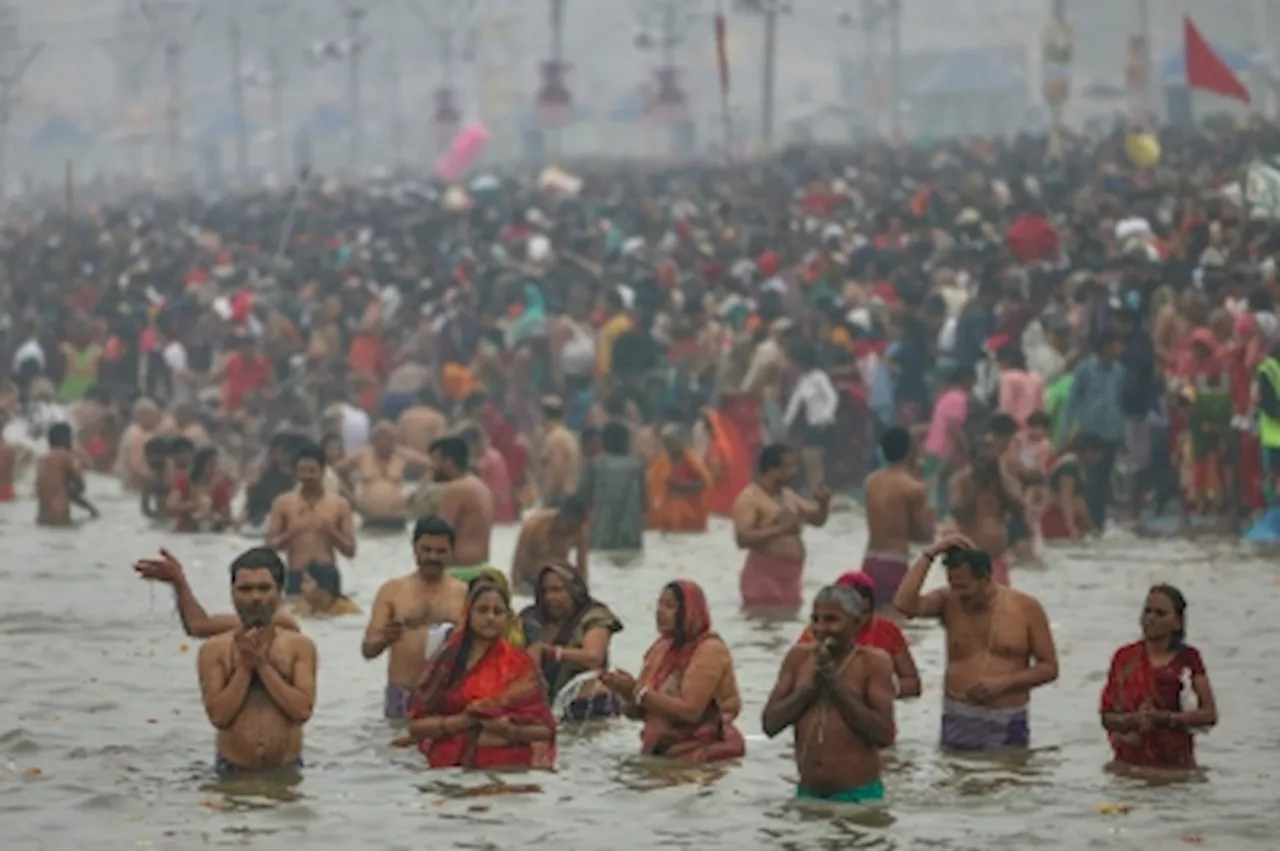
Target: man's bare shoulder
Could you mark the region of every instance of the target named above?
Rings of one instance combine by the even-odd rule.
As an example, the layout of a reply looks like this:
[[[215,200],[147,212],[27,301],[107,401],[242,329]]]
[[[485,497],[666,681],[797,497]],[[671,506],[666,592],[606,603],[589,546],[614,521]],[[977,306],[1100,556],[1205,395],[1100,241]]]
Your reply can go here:
[[[756,484],[752,483],[746,486],[738,495],[735,499],[732,507],[734,511],[740,508],[753,507],[758,501],[758,496]]]
[[[893,670],[893,664],[891,656],[882,649],[863,645],[859,645],[856,650],[867,673],[872,674],[891,674]]]
[[[1037,615],[1043,613],[1043,606],[1037,598],[1025,592],[1010,588],[1002,588],[1001,593],[1008,595],[1008,599],[1025,615]]]
[[[298,495],[295,490],[291,490],[284,493],[280,494],[274,499],[272,508],[281,511],[288,511],[292,510],[296,507],[298,500]]]
[[[802,644],[798,643],[792,646],[784,658],[783,665],[783,669],[795,670],[802,666],[805,662],[813,657],[814,649],[812,644]]]
[[[273,643],[286,652],[292,652],[315,651],[314,641],[309,637],[299,632],[288,630],[277,630],[273,639]]]
[[[236,640],[236,632],[223,632],[206,639],[202,644],[198,655],[203,662],[216,659],[229,650]]]

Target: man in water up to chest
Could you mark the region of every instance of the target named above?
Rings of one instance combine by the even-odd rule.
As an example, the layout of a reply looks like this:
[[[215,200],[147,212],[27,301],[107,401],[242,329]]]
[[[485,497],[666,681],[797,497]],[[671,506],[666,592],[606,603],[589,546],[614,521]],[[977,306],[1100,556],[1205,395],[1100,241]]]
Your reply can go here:
[[[230,567],[233,603],[241,622],[240,629],[212,637],[202,646],[198,656],[198,672],[206,714],[216,730],[216,769],[223,776],[263,770],[302,767],[303,726],[311,717],[315,701],[317,656],[314,642],[299,633],[275,628],[272,622],[280,603],[286,568],[277,553],[261,546],[244,552]]]
[[[910,618],[930,617],[940,619],[947,638],[947,663],[941,737],[942,748],[955,751],[991,751],[1028,748],[1030,690],[1057,680],[1058,668],[1055,646],[1044,609],[1034,597],[994,583],[991,556],[958,533],[931,545],[909,569],[893,599],[893,605]],[[923,596],[920,591],[933,561],[942,556],[948,584]]]

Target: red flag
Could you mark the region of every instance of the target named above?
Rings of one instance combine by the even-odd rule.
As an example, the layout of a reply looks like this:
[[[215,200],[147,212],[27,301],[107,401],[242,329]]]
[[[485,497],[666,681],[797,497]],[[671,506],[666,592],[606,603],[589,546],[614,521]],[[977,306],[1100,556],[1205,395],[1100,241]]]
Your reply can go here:
[[[726,20],[722,11],[717,10],[714,21],[719,79],[722,97],[727,97],[730,83],[729,72],[729,67],[726,44]]]
[[[1189,88],[1212,92],[1224,97],[1241,101],[1248,104],[1251,98],[1249,92],[1240,80],[1203,37],[1188,15],[1184,19],[1187,84]]]

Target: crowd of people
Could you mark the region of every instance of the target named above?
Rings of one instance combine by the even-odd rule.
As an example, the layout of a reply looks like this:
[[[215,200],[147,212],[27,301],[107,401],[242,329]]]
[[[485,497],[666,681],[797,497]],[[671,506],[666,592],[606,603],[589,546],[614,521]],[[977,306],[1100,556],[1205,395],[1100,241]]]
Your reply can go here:
[[[861,570],[818,594],[808,635],[787,655],[763,720],[769,735],[795,726],[802,796],[874,798],[880,787],[875,751],[894,742],[894,698],[919,694],[919,679],[895,617],[939,617],[949,636],[943,745],[965,751],[1027,746],[1029,691],[1057,677],[1056,653],[1041,603],[1010,587],[1010,567],[1053,541],[1098,535],[1117,521],[1156,531],[1172,505],[1176,528],[1236,529],[1274,504],[1280,461],[1280,324],[1275,311],[1280,234],[1241,198],[1241,170],[1280,140],[1276,127],[1260,124],[1164,133],[1159,164],[1134,166],[1122,137],[1072,140],[1053,158],[1037,138],[843,150],[794,149],[764,161],[716,166],[600,168],[552,183],[486,174],[448,188],[399,177],[359,187],[306,179],[287,191],[220,198],[150,197],[87,212],[3,224],[0,343],[13,367],[0,392],[8,441],[0,444],[0,499],[11,499],[33,440],[45,439],[35,472],[39,524],[72,526],[75,506],[96,517],[84,472],[112,473],[141,499],[141,512],[178,534],[257,530],[264,540],[231,566],[235,616],[205,613],[170,555],[138,563],[144,577],[173,582],[187,631],[209,638],[200,654],[200,680],[224,771],[292,765],[315,697],[315,652],[295,616],[352,613],[338,566],[366,535],[411,530],[417,571],[385,583],[372,604],[362,654],[389,658],[385,708],[433,765],[551,765],[557,723],[621,714],[642,720],[644,753],[700,762],[744,755],[731,651],[715,634],[702,590],[685,581],[661,589],[657,639],[637,677],[609,667],[609,638],[623,626],[589,591],[590,552],[641,550],[645,533],[715,534],[711,516],[727,517],[744,558],[740,592],[745,609],[794,612],[803,606],[804,526],[824,526],[833,507],[855,493],[865,507],[869,540]],[[1144,641],[1117,653],[1101,714],[1121,762],[1188,768],[1192,731],[1217,720],[1201,657],[1184,642],[1186,600],[1160,585],[1144,606]],[[490,564],[493,526],[521,524],[509,572]],[[930,563],[946,563],[947,588],[921,595]],[[581,691],[559,717],[548,701],[581,679]],[[532,607],[515,613],[511,593],[533,596]]]

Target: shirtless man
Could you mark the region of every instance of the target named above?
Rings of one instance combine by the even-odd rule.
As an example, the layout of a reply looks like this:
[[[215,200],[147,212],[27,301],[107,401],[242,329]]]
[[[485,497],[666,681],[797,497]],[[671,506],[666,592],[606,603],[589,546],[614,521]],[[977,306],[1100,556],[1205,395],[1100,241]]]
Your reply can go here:
[[[557,397],[545,397],[542,402],[544,429],[541,445],[541,493],[543,504],[549,507],[555,507],[560,500],[576,492],[579,482],[582,463],[582,454],[577,438],[564,424],[564,403]]]
[[[425,470],[431,468],[431,461],[427,456],[408,448],[396,446],[396,428],[389,423],[383,422],[376,426],[369,445],[336,465],[335,470],[341,475],[353,470],[359,472],[359,482],[356,492],[357,507],[362,517],[363,528],[393,531],[403,531],[409,507],[404,492],[405,475],[410,468]]]
[[[173,421],[179,435],[191,441],[195,447],[209,446],[212,442],[205,427],[198,417],[196,410],[192,405],[178,405],[174,410]]]
[[[881,437],[880,447],[888,466],[871,474],[866,481],[865,494],[866,514],[869,538],[861,570],[873,579],[875,590],[875,604],[880,610],[888,606],[910,563],[909,546],[912,541],[931,541],[933,537],[934,517],[929,505],[927,484],[916,474],[916,453],[909,431],[900,427],[892,427]]]
[[[141,492],[141,511],[144,517],[155,520],[162,520],[168,518],[167,501],[170,490],[169,455],[171,439],[160,436],[154,436],[148,440],[145,446],[145,456],[152,476]]]
[[[948,485],[948,501],[958,532],[974,542],[977,548],[989,554],[992,560],[993,578],[996,583],[1006,586],[1011,585],[1007,555],[1009,522],[1013,518],[1023,519],[1025,508],[1020,496],[1021,486],[1012,479],[1000,459],[997,447],[991,435],[982,435],[975,440],[971,452],[971,463],[954,474]]]
[[[447,425],[446,419],[439,411],[439,401],[434,391],[429,388],[424,388],[418,391],[416,404],[403,411],[396,421],[396,441],[402,447],[424,454],[428,452],[431,444],[446,433]]]
[[[72,504],[85,509],[93,519],[99,516],[98,510],[84,497],[85,485],[80,466],[72,445],[72,429],[67,423],[56,423],[49,428],[47,439],[50,450],[37,464],[36,487],[38,506],[37,525],[48,526],[72,526],[71,509]]]
[[[246,551],[231,564],[232,599],[241,622],[239,629],[216,636],[202,645],[196,661],[206,714],[216,730],[216,769],[224,777],[250,772],[302,766],[303,725],[312,717],[316,693],[317,652],[313,641],[297,632],[276,629],[272,621],[280,603],[286,566],[271,549],[259,547]]]
[[[759,457],[757,478],[735,500],[732,510],[736,546],[749,551],[739,580],[744,609],[771,609],[794,612],[802,605],[801,582],[806,552],[799,533],[805,524],[820,527],[827,522],[831,497],[830,491],[820,490],[815,493],[815,503],[803,499],[788,486],[797,475],[797,458],[792,450],[781,444],[765,446]]]
[[[1031,690],[1058,679],[1056,651],[1045,612],[1036,598],[992,582],[991,558],[964,535],[951,535],[930,546],[911,566],[892,603],[909,618],[939,618],[947,635],[947,663],[941,737],[942,748],[959,751],[988,751],[1029,747],[1028,709]],[[922,596],[921,590],[931,565],[941,555],[947,572],[947,585]]]
[[[493,497],[488,487],[469,470],[469,451],[465,440],[455,435],[436,440],[430,447],[430,457],[434,465],[436,481],[444,484],[439,493],[439,516],[455,530],[456,538],[449,567],[450,574],[463,582],[470,582],[480,571],[489,566],[491,535],[494,523]]]
[[[814,643],[794,646],[784,660],[777,681],[763,712],[763,730],[771,738],[794,725],[795,755],[800,782],[796,790],[796,798],[841,803],[877,803],[884,799],[884,787],[880,775],[879,749],[892,745],[894,691],[891,659],[881,650],[857,645],[856,636],[872,614],[866,599],[851,587],[836,585],[824,587],[815,598],[811,621]]]
[[[144,580],[165,583],[173,588],[178,612],[185,634],[194,638],[208,638],[224,633],[236,631],[241,627],[241,618],[235,613],[208,614],[187,582],[183,566],[167,549],[161,549],[158,558],[141,559],[134,563],[135,572]],[[274,616],[272,623],[276,628],[299,631],[299,624],[285,604],[281,603]]]
[[[361,652],[366,660],[373,660],[390,648],[384,706],[385,717],[397,719],[406,717],[412,692],[417,684],[428,649],[428,632],[432,625],[462,623],[468,585],[449,575],[446,569],[453,557],[455,534],[453,527],[439,517],[426,517],[416,523],[413,534],[413,551],[418,568],[414,573],[385,582],[376,594]]]
[[[548,562],[560,560],[573,562],[585,581],[588,575],[589,529],[586,504],[581,497],[574,495],[563,500],[558,509],[544,509],[531,514],[522,524],[513,559],[511,574],[511,586],[513,593],[533,593],[533,585],[539,572]],[[570,560],[570,551],[576,551],[576,560]]]
[[[145,487],[150,478],[150,473],[145,456],[145,446],[150,437],[158,433],[162,420],[162,413],[152,400],[143,398],[137,401],[134,406],[134,420],[125,430],[120,442],[117,466],[117,474],[123,479],[126,489],[139,490]]]
[[[266,541],[268,548],[286,551],[288,567],[284,590],[285,595],[294,596],[301,594],[301,580],[306,566],[313,561],[335,565],[338,553],[352,559],[356,551],[355,531],[349,504],[338,495],[330,492],[324,486],[325,455],[318,446],[308,445],[298,451],[295,463],[295,472],[299,487],[276,498],[269,514]]]

